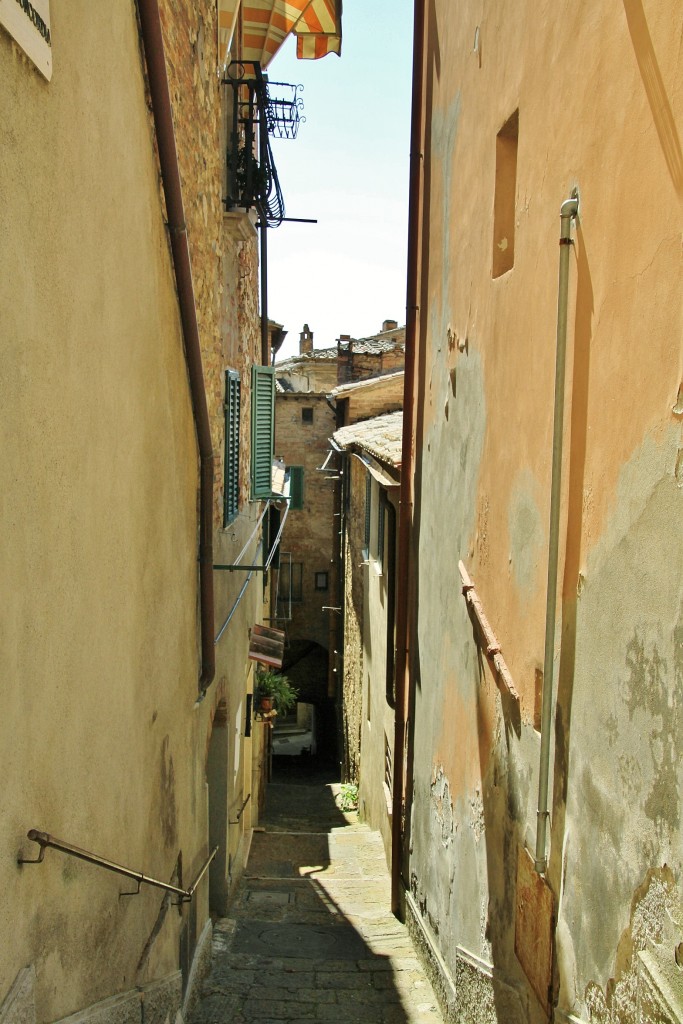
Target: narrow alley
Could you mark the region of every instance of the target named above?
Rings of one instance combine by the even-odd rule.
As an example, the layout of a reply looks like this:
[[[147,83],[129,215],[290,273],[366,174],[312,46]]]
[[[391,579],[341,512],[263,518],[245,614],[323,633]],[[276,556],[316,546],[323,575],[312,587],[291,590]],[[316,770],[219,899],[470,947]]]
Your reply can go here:
[[[227,917],[214,922],[212,973],[205,979],[191,1024],[242,1024],[273,1021],[334,1021],[349,1024],[437,1024],[442,1021],[431,986],[421,969],[405,927],[390,913],[390,884],[380,834],[357,822],[356,812],[344,813],[339,809],[340,785],[324,775],[302,776],[291,769],[268,786],[267,809],[261,829],[255,831],[246,870]]]

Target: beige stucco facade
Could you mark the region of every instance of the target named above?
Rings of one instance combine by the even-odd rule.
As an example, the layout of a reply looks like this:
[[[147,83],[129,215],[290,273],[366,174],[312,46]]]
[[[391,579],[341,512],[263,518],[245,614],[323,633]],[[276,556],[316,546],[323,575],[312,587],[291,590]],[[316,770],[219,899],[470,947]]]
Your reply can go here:
[[[0,744],[3,775],[0,928],[0,1003],[3,1020],[51,1021],[97,1006],[106,1019],[132,1019],[173,1016],[192,987],[192,972],[208,950],[209,908],[223,909],[244,862],[250,827],[258,818],[263,736],[258,724],[247,737],[246,696],[251,687],[247,629],[269,612],[260,587],[252,584],[216,649],[216,679],[198,704],[198,456],[173,265],[168,241],[135,5],[51,4],[54,69],[49,84],[0,29],[0,187],[4,212],[0,251],[7,271],[0,282],[1,497],[0,672],[5,691]],[[215,458],[214,561],[231,562],[254,530],[259,507],[248,502],[249,364],[260,361],[256,238],[236,239],[225,230],[222,205],[221,98],[216,74],[215,3],[161,4]],[[37,847],[25,838],[32,827],[184,889],[192,883],[215,837],[222,850],[192,902],[176,908],[161,891],[143,886],[138,896],[119,896],[135,884],[48,848],[42,864],[18,866],[17,855],[36,857]],[[241,514],[230,529],[222,529],[223,381],[225,368],[237,369],[243,381]],[[215,574],[216,630],[234,605],[242,579]]]
[[[415,511],[412,524],[410,668],[412,709],[407,797],[410,820],[403,865],[409,915],[440,957],[454,1020],[539,1021],[547,1014],[522,963],[530,941],[517,880],[518,866],[535,843],[540,739],[537,729],[542,687],[561,203],[578,188],[580,204],[570,256],[568,353],[560,532],[559,597],[555,636],[547,886],[554,902],[554,919],[539,906],[533,917],[555,954],[548,980],[555,1021],[649,1021],[648,985],[659,991],[681,938],[681,808],[683,579],[681,211],[683,202],[681,8],[665,0],[627,0],[613,5],[435,2],[426,23],[419,315],[415,420]],[[461,592],[460,559],[472,577],[519,693],[518,702],[505,693],[481,650]],[[680,988],[661,1020],[681,1020]]]

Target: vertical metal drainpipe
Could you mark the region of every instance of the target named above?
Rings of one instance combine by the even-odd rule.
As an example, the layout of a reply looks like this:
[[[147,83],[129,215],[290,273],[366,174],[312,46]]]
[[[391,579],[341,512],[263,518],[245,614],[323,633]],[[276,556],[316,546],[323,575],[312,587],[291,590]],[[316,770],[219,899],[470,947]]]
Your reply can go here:
[[[404,805],[405,747],[409,685],[409,642],[410,624],[408,612],[410,567],[410,552],[413,500],[413,447],[418,303],[420,240],[419,230],[422,180],[423,91],[425,0],[414,0],[413,54],[407,271],[407,296],[402,451],[398,545],[396,573],[398,587],[396,621],[396,694],[392,804],[391,877],[391,910],[399,917],[402,900],[401,869],[403,810]]]
[[[535,866],[537,873],[545,873],[547,866],[546,846],[550,749],[550,730],[552,725],[554,644],[557,598],[557,587],[563,434],[568,292],[570,248],[574,244],[571,235],[571,223],[578,216],[579,200],[576,191],[561,206],[561,218],[556,357],[549,541],[543,684],[541,726],[541,740]]]
[[[201,660],[199,690],[202,695],[214,679],[215,672],[213,562],[213,502],[214,460],[209,416],[205,388],[188,241],[174,132],[161,25],[157,0],[137,0],[146,63],[166,206],[167,218],[177,289],[200,461],[200,539],[199,543]]]
[[[260,269],[261,291],[261,364],[265,366],[269,365],[268,294],[268,247],[267,236],[268,228],[265,203],[260,211]],[[260,113],[259,126],[259,161],[262,168],[266,166],[267,141],[267,127],[265,109]]]

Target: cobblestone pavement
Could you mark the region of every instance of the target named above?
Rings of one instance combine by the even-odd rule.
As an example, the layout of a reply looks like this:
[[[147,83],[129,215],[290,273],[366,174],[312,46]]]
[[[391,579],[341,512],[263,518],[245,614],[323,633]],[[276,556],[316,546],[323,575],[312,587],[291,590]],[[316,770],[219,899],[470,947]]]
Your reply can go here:
[[[202,998],[191,1024],[293,1024],[330,1021],[351,1024],[442,1024],[431,986],[421,970],[406,929],[390,913],[390,883],[380,835],[358,823],[355,814],[344,815],[338,810],[339,785],[323,781],[303,782],[299,779],[269,785],[268,811],[261,830],[254,833],[246,874],[230,910],[230,916],[215,923],[212,971],[203,984]]]

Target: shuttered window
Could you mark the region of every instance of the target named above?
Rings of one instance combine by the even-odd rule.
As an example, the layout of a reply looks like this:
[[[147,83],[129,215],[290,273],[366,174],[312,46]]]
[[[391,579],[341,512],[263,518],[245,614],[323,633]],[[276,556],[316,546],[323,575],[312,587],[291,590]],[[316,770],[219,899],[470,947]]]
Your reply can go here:
[[[251,414],[252,432],[251,461],[251,494],[254,499],[271,497],[272,489],[272,475],[274,415],[275,372],[273,367],[261,366],[252,366]]]
[[[383,568],[384,556],[385,520],[386,512],[386,506],[387,500],[385,491],[381,490],[380,495],[378,523],[376,561],[378,565],[380,572]]]
[[[364,549],[366,553],[369,552],[371,529],[371,516],[372,482],[372,478],[370,474],[366,473],[365,509],[364,534]]]
[[[238,512],[239,498],[240,406],[240,375],[234,371],[228,370],[225,375],[225,400],[224,404],[225,416],[224,471],[224,506],[223,525],[227,527],[236,517]]]
[[[303,509],[304,472],[304,468],[300,466],[291,466],[286,468],[288,469],[290,480],[290,510],[299,510]]]

